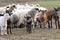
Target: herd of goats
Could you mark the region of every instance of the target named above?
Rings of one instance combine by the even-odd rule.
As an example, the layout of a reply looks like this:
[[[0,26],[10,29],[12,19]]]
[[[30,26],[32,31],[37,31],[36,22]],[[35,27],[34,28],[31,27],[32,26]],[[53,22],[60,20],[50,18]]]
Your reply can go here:
[[[38,4],[34,5],[35,4],[26,4],[22,5],[18,4],[11,4],[13,5],[9,5],[2,7],[0,7],[0,25],[1,35],[5,35],[13,33],[11,31],[12,28],[17,27],[26,27],[27,32],[30,33],[31,33],[32,29],[36,28],[38,24],[40,28],[46,28],[45,25],[47,22],[48,24],[48,28],[53,28],[52,25],[52,17],[54,19],[55,23],[56,29],[59,28],[60,28],[59,21],[60,7],[57,7],[52,10],[48,10],[47,8],[42,7]]]

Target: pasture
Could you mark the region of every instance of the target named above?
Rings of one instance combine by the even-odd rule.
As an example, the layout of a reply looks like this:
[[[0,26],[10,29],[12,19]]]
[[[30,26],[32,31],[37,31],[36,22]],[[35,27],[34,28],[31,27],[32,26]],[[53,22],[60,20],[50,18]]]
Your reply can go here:
[[[52,29],[54,28],[50,29],[46,28],[47,29],[40,29],[39,27],[35,29],[34,29],[31,34],[26,33],[26,29],[24,28],[13,28],[12,31],[13,33],[6,36],[7,35],[1,36],[0,34],[0,40],[60,40],[60,29]],[[60,7],[60,1],[45,1],[41,2],[30,2],[34,4],[39,4],[44,7],[48,8],[50,10],[54,8],[55,7]],[[9,4],[13,4],[11,3],[0,3],[0,6],[4,6]],[[29,1],[28,3],[30,3]]]
[[[40,4],[40,5],[49,9],[53,9],[55,7],[60,7],[60,1],[45,1],[41,2],[31,2],[35,4]]]

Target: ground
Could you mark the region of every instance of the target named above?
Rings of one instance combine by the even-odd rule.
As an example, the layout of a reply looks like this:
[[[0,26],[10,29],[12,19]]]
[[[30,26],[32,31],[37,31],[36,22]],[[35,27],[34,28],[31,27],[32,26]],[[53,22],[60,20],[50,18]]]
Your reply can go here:
[[[3,35],[5,36],[0,35],[0,40],[60,40],[60,29],[46,29],[48,28],[42,29],[38,28],[33,30],[31,34],[29,34],[27,33],[25,28],[16,28],[12,29],[12,31],[14,33],[7,35]]]

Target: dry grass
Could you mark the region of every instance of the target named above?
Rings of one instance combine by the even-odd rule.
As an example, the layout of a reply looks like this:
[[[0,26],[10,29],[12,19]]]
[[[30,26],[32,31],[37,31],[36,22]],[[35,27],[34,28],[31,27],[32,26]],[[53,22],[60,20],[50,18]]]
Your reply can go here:
[[[33,30],[31,34],[26,33],[26,32],[25,28],[21,29],[17,28],[13,29],[12,30],[13,33],[6,36],[7,35],[1,36],[0,34],[0,39],[4,39],[2,38],[6,39],[13,40],[52,40],[53,39],[54,40],[59,39],[60,40],[60,29],[49,29],[45,28],[47,29],[42,29],[38,28],[34,30]]]

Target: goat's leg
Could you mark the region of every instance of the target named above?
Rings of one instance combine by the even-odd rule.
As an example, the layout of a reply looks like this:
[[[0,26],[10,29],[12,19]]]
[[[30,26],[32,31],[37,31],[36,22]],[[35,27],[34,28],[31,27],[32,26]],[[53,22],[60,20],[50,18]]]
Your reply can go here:
[[[11,27],[10,28],[10,34],[12,34]]]
[[[1,26],[1,35],[4,35],[4,28],[5,27]]]
[[[7,34],[9,34],[9,29],[8,31],[9,27],[8,29],[9,26],[7,26]]]
[[[37,22],[34,22],[35,29],[37,26]]]
[[[58,21],[58,27],[60,30],[59,22],[59,18]]]
[[[32,24],[32,28],[35,29],[35,26],[33,22]]]
[[[50,28],[50,24],[48,19],[48,28]]]
[[[43,22],[44,29],[45,27],[46,29],[45,25],[45,22]]]
[[[57,28],[57,21],[55,20],[56,30]]]
[[[31,25],[29,25],[29,30],[28,28],[30,34],[32,31]]]
[[[26,25],[26,30],[28,33],[28,25]]]
[[[38,23],[39,27],[42,28],[42,24],[40,23]]]
[[[52,25],[52,19],[51,22],[51,28],[53,28]]]
[[[7,35],[7,25],[5,25],[4,30],[4,34]]]
[[[10,31],[9,29],[10,34],[12,34],[11,28],[12,30],[11,23],[9,27]]]
[[[38,23],[40,27],[41,28],[42,28],[42,24],[43,23],[39,22]]]

